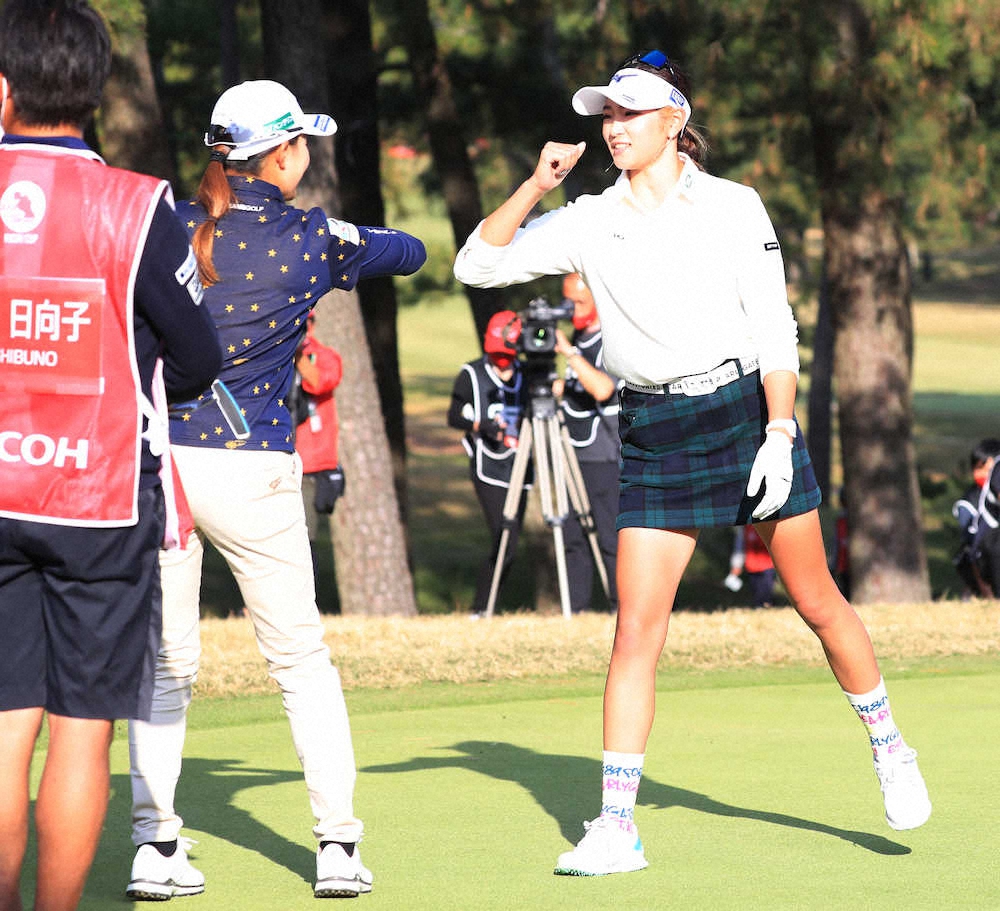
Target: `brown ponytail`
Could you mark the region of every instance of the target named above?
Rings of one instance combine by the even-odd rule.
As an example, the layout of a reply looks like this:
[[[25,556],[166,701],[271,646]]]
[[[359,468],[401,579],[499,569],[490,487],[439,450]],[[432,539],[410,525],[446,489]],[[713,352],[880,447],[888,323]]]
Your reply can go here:
[[[701,170],[705,170],[704,163],[708,156],[709,146],[707,141],[701,132],[687,125],[678,138],[678,150],[686,154]]]
[[[235,195],[228,182],[222,162],[213,152],[213,157],[206,168],[197,191],[197,200],[207,212],[207,219],[195,230],[192,240],[192,246],[196,256],[200,276],[203,286],[208,287],[217,283],[219,278],[212,259],[215,235],[218,221],[227,214],[231,205],[237,201]]]
[[[276,147],[256,154],[247,159],[229,162],[226,153],[214,147],[211,155],[211,159],[203,175],[196,194],[197,202],[207,211],[207,218],[195,231],[192,237],[192,246],[196,256],[200,277],[204,287],[209,287],[220,280],[212,259],[217,224],[238,200],[227,179],[227,172],[248,175],[259,176],[266,158],[275,152]],[[296,136],[288,142],[298,142],[303,136]]]

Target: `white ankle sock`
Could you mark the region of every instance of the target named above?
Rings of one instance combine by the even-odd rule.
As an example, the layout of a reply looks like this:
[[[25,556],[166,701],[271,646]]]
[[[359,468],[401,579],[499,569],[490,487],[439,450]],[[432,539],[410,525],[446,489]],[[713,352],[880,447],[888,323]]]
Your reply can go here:
[[[644,754],[635,754],[604,751],[603,757],[602,805],[601,816],[617,818],[622,828],[631,830],[634,826],[634,811],[644,758]]]
[[[884,761],[891,758],[905,748],[905,743],[893,717],[884,681],[880,678],[878,686],[870,692],[862,694],[852,694],[844,691],[849,701],[868,731],[873,754],[877,761]]]

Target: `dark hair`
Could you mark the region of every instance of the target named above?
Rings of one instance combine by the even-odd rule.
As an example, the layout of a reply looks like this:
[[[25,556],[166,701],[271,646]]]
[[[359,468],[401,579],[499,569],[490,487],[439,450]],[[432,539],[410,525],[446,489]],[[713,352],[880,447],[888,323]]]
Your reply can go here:
[[[84,0],[7,0],[0,14],[0,70],[7,79],[19,120],[30,126],[54,126],[68,124],[82,129],[100,103],[103,89],[111,69],[111,44],[108,32],[98,13]]]
[[[990,459],[1000,456],[1000,439],[992,438],[988,438],[980,441],[971,452],[970,457],[970,463],[972,470],[984,464]]]
[[[198,265],[200,278],[205,288],[218,283],[219,277],[213,263],[213,252],[216,226],[219,220],[225,216],[237,199],[226,177],[226,171],[256,176],[260,174],[264,161],[278,146],[274,146],[245,160],[229,161],[226,152],[218,147],[213,148],[210,161],[199,184],[196,195],[197,200],[207,212],[207,219],[195,230],[191,241]],[[301,133],[287,140],[291,145],[305,138]]]
[[[670,59],[660,68],[641,60],[629,59],[628,67],[652,73],[680,90],[690,103],[692,96],[690,80],[686,73]],[[708,156],[709,146],[704,136],[696,129],[691,127],[690,120],[678,136],[678,149],[689,156],[700,169],[704,170],[704,163]]]

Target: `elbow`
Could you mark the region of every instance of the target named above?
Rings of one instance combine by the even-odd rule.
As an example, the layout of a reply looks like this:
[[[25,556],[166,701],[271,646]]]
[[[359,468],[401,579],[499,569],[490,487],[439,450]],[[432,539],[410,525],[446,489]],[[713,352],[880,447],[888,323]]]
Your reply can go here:
[[[398,274],[405,276],[414,274],[426,263],[427,257],[427,252],[424,243],[417,238],[412,238],[411,249],[407,258],[403,264]]]
[[[455,263],[453,269],[453,274],[457,281],[466,286],[474,288],[487,288],[491,287],[491,277],[464,267],[463,261],[460,257]]]

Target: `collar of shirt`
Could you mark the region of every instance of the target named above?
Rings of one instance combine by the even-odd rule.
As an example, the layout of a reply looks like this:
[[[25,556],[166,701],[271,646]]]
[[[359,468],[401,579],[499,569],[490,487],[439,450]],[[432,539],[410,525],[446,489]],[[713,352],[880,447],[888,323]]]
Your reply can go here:
[[[244,175],[227,175],[228,181],[241,204],[234,207],[237,211],[246,206],[252,206],[254,211],[259,211],[258,207],[269,204],[284,207],[292,205],[285,200],[279,188],[268,182],[251,175]]]
[[[81,139],[71,136],[30,136],[6,133],[2,138],[2,143],[11,145],[22,144],[28,144],[49,145],[61,148],[84,150],[90,150],[88,145]]]
[[[660,205],[661,207],[678,198],[684,198],[692,202],[697,198],[700,178],[703,173],[694,162],[686,153],[678,152],[678,156],[684,163],[680,174],[676,183],[667,194]],[[613,186],[613,190],[619,199],[628,203],[635,208],[641,211],[645,208],[638,203],[632,193],[629,179],[623,171],[619,176]]]

